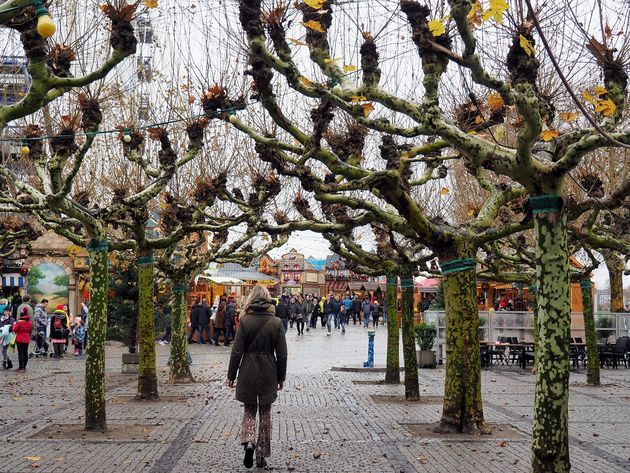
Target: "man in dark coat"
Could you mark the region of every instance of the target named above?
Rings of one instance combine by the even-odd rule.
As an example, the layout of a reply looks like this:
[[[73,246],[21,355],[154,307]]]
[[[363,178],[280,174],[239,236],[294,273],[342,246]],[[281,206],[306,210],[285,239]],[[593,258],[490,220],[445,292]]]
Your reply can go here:
[[[204,329],[206,334],[206,338],[210,341],[210,325],[211,309],[206,303],[205,299],[203,299],[198,309],[198,344],[204,344],[203,335]],[[191,321],[192,319],[192,308],[191,310]]]
[[[238,373],[238,382],[236,386],[236,399],[244,404],[244,415],[241,430],[241,442],[245,449],[244,465],[248,468],[252,468],[254,452],[256,453],[256,463],[258,467],[266,466],[265,458],[270,456],[271,425],[271,405],[277,398],[277,390],[282,390],[286,376],[287,364],[287,349],[284,328],[279,318],[274,316],[275,310],[268,292],[263,286],[255,286],[243,307],[243,315],[240,319],[232,350],[227,377],[229,386],[233,387]],[[257,443],[255,442],[256,416],[258,411],[260,418]]]
[[[357,320],[357,316],[359,319],[359,324],[361,321],[360,317],[361,311],[361,301],[359,297],[355,294],[353,299],[352,302],[352,310],[353,324],[356,325]]]
[[[194,334],[198,331],[199,321],[199,315],[201,308],[200,302],[200,298],[196,298],[195,303],[192,305],[190,315],[190,330],[188,339],[188,343],[192,345]]]
[[[281,321],[283,324],[285,335],[288,329],[289,312],[289,308],[286,303],[284,298],[280,298],[277,305],[276,310],[276,315]]]
[[[234,334],[234,328],[236,312],[236,303],[234,298],[230,298],[226,308],[225,318],[224,322],[225,328],[225,335],[224,346],[229,346],[232,338]]]

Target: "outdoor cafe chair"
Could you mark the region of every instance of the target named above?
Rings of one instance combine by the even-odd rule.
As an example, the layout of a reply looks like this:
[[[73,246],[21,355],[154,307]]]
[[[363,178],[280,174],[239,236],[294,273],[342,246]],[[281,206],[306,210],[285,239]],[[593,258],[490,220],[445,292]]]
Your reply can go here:
[[[495,360],[499,362],[506,362],[505,353],[507,347],[503,346],[495,346],[489,349],[490,357],[490,365]],[[502,336],[497,338],[497,343],[507,343],[507,337]]]
[[[630,351],[630,338],[626,337],[619,337],[614,345],[605,347],[600,354],[600,365],[608,367],[612,366],[613,370],[617,368],[619,362],[623,363],[624,367],[628,368],[628,359],[627,355]]]

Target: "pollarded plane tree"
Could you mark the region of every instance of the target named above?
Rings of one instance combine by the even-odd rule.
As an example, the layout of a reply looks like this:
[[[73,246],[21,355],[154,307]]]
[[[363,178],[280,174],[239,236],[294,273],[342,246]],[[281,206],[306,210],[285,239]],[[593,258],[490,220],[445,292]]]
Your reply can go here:
[[[441,430],[489,432],[481,404],[479,350],[475,348],[478,341],[478,321],[475,274],[477,248],[484,243],[521,229],[519,223],[497,224],[494,217],[502,206],[520,196],[525,189],[519,184],[491,185],[481,167],[473,166],[470,170],[489,194],[482,210],[473,220],[462,224],[426,215],[423,203],[414,198],[414,189],[449,171],[443,164],[458,157],[458,152],[441,154],[449,145],[444,139],[415,145],[399,144],[392,136],[411,138],[425,134],[434,136],[427,125],[405,127],[391,124],[387,119],[369,119],[371,104],[360,104],[368,89],[372,96],[388,96],[379,86],[380,72],[374,38],[368,34],[360,50],[363,85],[356,89],[344,90],[344,73],[333,61],[326,33],[332,22],[332,6],[325,1],[321,10],[307,4],[301,6],[304,24],[319,27],[307,28],[305,42],[309,47],[311,58],[329,78],[326,84],[313,83],[303,75],[294,61],[283,23],[285,9],[278,9],[264,15],[265,23],[261,20],[261,2],[252,0],[240,3],[240,18],[248,39],[252,77],[259,102],[282,130],[299,144],[290,143],[277,137],[268,137],[234,116],[230,117],[231,123],[252,137],[267,154],[262,157],[276,166],[279,173],[299,177],[305,190],[314,192],[315,198],[326,203],[369,210],[392,230],[425,245],[439,257],[446,278],[448,322],[447,374]],[[319,102],[310,114],[314,129],[309,135],[285,116],[273,91],[273,71],[279,72],[291,87],[305,96],[319,98]],[[368,127],[383,134],[380,156],[385,160],[385,169],[373,170],[362,159],[364,140]],[[347,133],[338,140],[328,140],[326,135],[336,107],[352,117]],[[444,59],[433,53],[424,68],[436,69],[438,73],[425,81],[427,100],[436,102],[439,71],[447,66]],[[422,116],[421,106],[402,101],[405,109],[417,119]],[[375,205],[369,199],[352,196],[352,192],[363,191],[383,202]],[[323,180],[310,167],[323,166],[325,171]],[[265,45],[267,29],[275,54]],[[412,274],[403,274],[402,279],[411,279]],[[414,362],[405,359],[406,369]],[[321,145],[324,137],[330,148]]]
[[[538,86],[540,62],[536,57],[534,31],[538,34],[556,73],[564,78],[553,47],[545,37],[536,12],[520,3],[515,4],[510,14],[517,24],[492,34],[495,56],[504,55],[499,63],[484,68],[477,49],[480,38],[475,27],[480,22],[499,22],[510,8],[507,2],[493,2],[487,10],[481,3],[468,0],[451,0],[447,32],[445,23],[431,18],[431,10],[413,0],[401,0],[400,6],[408,21],[422,64],[424,93],[421,100],[405,98],[389,92],[379,82],[378,55],[374,38],[368,34],[361,49],[362,84],[351,88],[330,50],[326,32],[331,28],[333,4],[327,1],[307,2],[301,6],[311,60],[326,78],[323,84],[306,79],[295,64],[282,24],[282,15],[272,16],[269,29],[275,55],[267,47],[259,0],[240,3],[241,23],[246,33],[252,61],[265,65],[283,75],[292,88],[306,96],[318,98],[341,108],[372,129],[406,137],[426,136],[462,155],[470,170],[483,169],[508,177],[529,193],[534,216],[537,270],[539,327],[544,349],[539,351],[532,453],[533,471],[568,471],[570,464],[568,450],[568,425],[569,279],[564,186],[568,173],[576,167],[585,155],[599,148],[628,146],[630,135],[620,127],[626,99],[627,78],[622,57],[617,56],[612,46],[614,39],[588,40],[588,46],[605,84],[584,96],[592,105],[585,106],[573,92],[575,103],[589,120],[589,125],[563,133],[555,128],[556,119],[552,98],[542,95]],[[450,119],[450,111],[441,106],[441,86],[450,63],[469,72],[475,87],[496,95],[506,108],[512,108],[523,119],[515,147],[511,148],[464,129]],[[402,126],[364,116],[372,107],[353,104],[353,97],[375,103],[410,120],[414,124]],[[446,281],[462,278],[462,262],[475,254],[469,244],[459,244],[456,238],[451,251],[440,256],[444,263],[454,260],[450,269],[457,269]],[[280,114],[278,108],[267,105],[274,120],[296,139],[311,142]],[[410,225],[425,233],[420,216],[408,202],[404,202]],[[393,186],[379,191],[399,204],[400,188]],[[490,70],[507,70],[507,81],[495,76]],[[497,49],[497,37],[507,39],[509,46]],[[480,122],[490,126],[493,121],[480,116]],[[459,280],[461,287],[473,287],[471,283]],[[627,16],[627,9],[618,9],[618,15]],[[361,176],[353,166],[354,179]],[[461,424],[458,413],[455,424]]]
[[[73,181],[80,172],[83,163],[98,133],[102,116],[97,99],[80,94],[78,102],[81,115],[63,117],[54,135],[46,137],[37,125],[31,124],[24,127],[23,138],[29,148],[29,156],[33,166],[32,178],[36,178],[36,183],[32,185],[20,179],[16,173],[4,167],[0,168],[0,173],[6,180],[11,180],[16,192],[3,196],[8,199],[12,197],[16,208],[33,212],[50,228],[76,244],[86,246],[90,254],[90,332],[91,342],[87,349],[86,370],[86,429],[106,429],[104,393],[104,348],[107,320],[106,302],[108,281],[107,264],[107,254],[109,250],[135,248],[135,239],[120,240],[110,224],[130,209],[144,207],[165,188],[178,166],[194,157],[203,144],[199,138],[191,140],[180,161],[166,146],[158,156],[154,174],[131,195],[115,195],[110,203],[100,202],[92,205],[86,193],[73,194]],[[82,142],[77,139],[77,126],[83,130]]]
[[[398,321],[398,274],[414,274],[428,270],[427,263],[435,258],[426,248],[400,236],[381,225],[373,223],[371,227],[376,243],[375,251],[370,251],[362,247],[353,234],[342,235],[338,234],[324,233],[324,237],[331,243],[331,249],[345,259],[350,269],[359,273],[377,276],[386,275],[386,300],[388,337],[387,342],[387,360],[384,384],[398,384],[400,380],[399,362],[400,336]],[[403,324],[403,348],[406,360],[415,355],[416,347],[414,332],[408,328],[413,326],[414,316],[413,279],[400,280]],[[414,398],[419,385],[417,370],[405,372],[405,391],[407,399]]]

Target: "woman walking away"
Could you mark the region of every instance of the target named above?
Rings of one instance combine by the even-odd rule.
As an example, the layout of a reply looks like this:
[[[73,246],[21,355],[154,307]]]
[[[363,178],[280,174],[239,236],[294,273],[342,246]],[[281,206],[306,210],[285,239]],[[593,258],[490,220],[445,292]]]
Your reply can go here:
[[[225,323],[226,305],[225,301],[221,301],[217,310],[216,315],[214,322],[214,342],[216,346],[219,346],[219,338],[222,332],[224,336],[224,343],[227,341],[228,344],[227,338],[225,330]]]
[[[67,315],[64,311],[62,305],[58,305],[53,315],[51,326],[51,332],[50,336],[54,349],[54,356],[57,358],[62,358],[68,334],[68,319]]]
[[[23,308],[20,318],[13,326],[12,330],[16,335],[16,343],[18,352],[19,366],[16,370],[16,372],[24,372],[28,361],[28,349],[30,341],[30,335],[33,328],[33,325],[27,308]]]
[[[256,454],[256,465],[260,468],[268,467],[266,460],[270,455],[271,429],[271,405],[277,398],[277,391],[283,389],[287,366],[287,348],[283,324],[279,318],[274,316],[275,311],[269,292],[263,286],[254,286],[244,305],[232,350],[227,378],[229,387],[234,387],[238,370],[238,382],[236,386],[236,399],[244,403],[244,413],[241,431],[241,443],[245,449],[244,466],[250,469],[253,465],[254,452]],[[256,414],[257,410],[259,415],[258,438],[255,442]]]

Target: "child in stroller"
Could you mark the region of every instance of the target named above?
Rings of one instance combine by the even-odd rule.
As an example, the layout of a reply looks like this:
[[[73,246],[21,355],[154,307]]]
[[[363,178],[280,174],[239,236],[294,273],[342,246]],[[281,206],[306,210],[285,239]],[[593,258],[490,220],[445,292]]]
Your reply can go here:
[[[53,356],[52,351],[49,351],[49,345],[46,341],[45,336],[45,332],[41,331],[37,331],[36,335],[33,338],[35,342],[35,349],[29,354],[29,358],[34,358]]]

